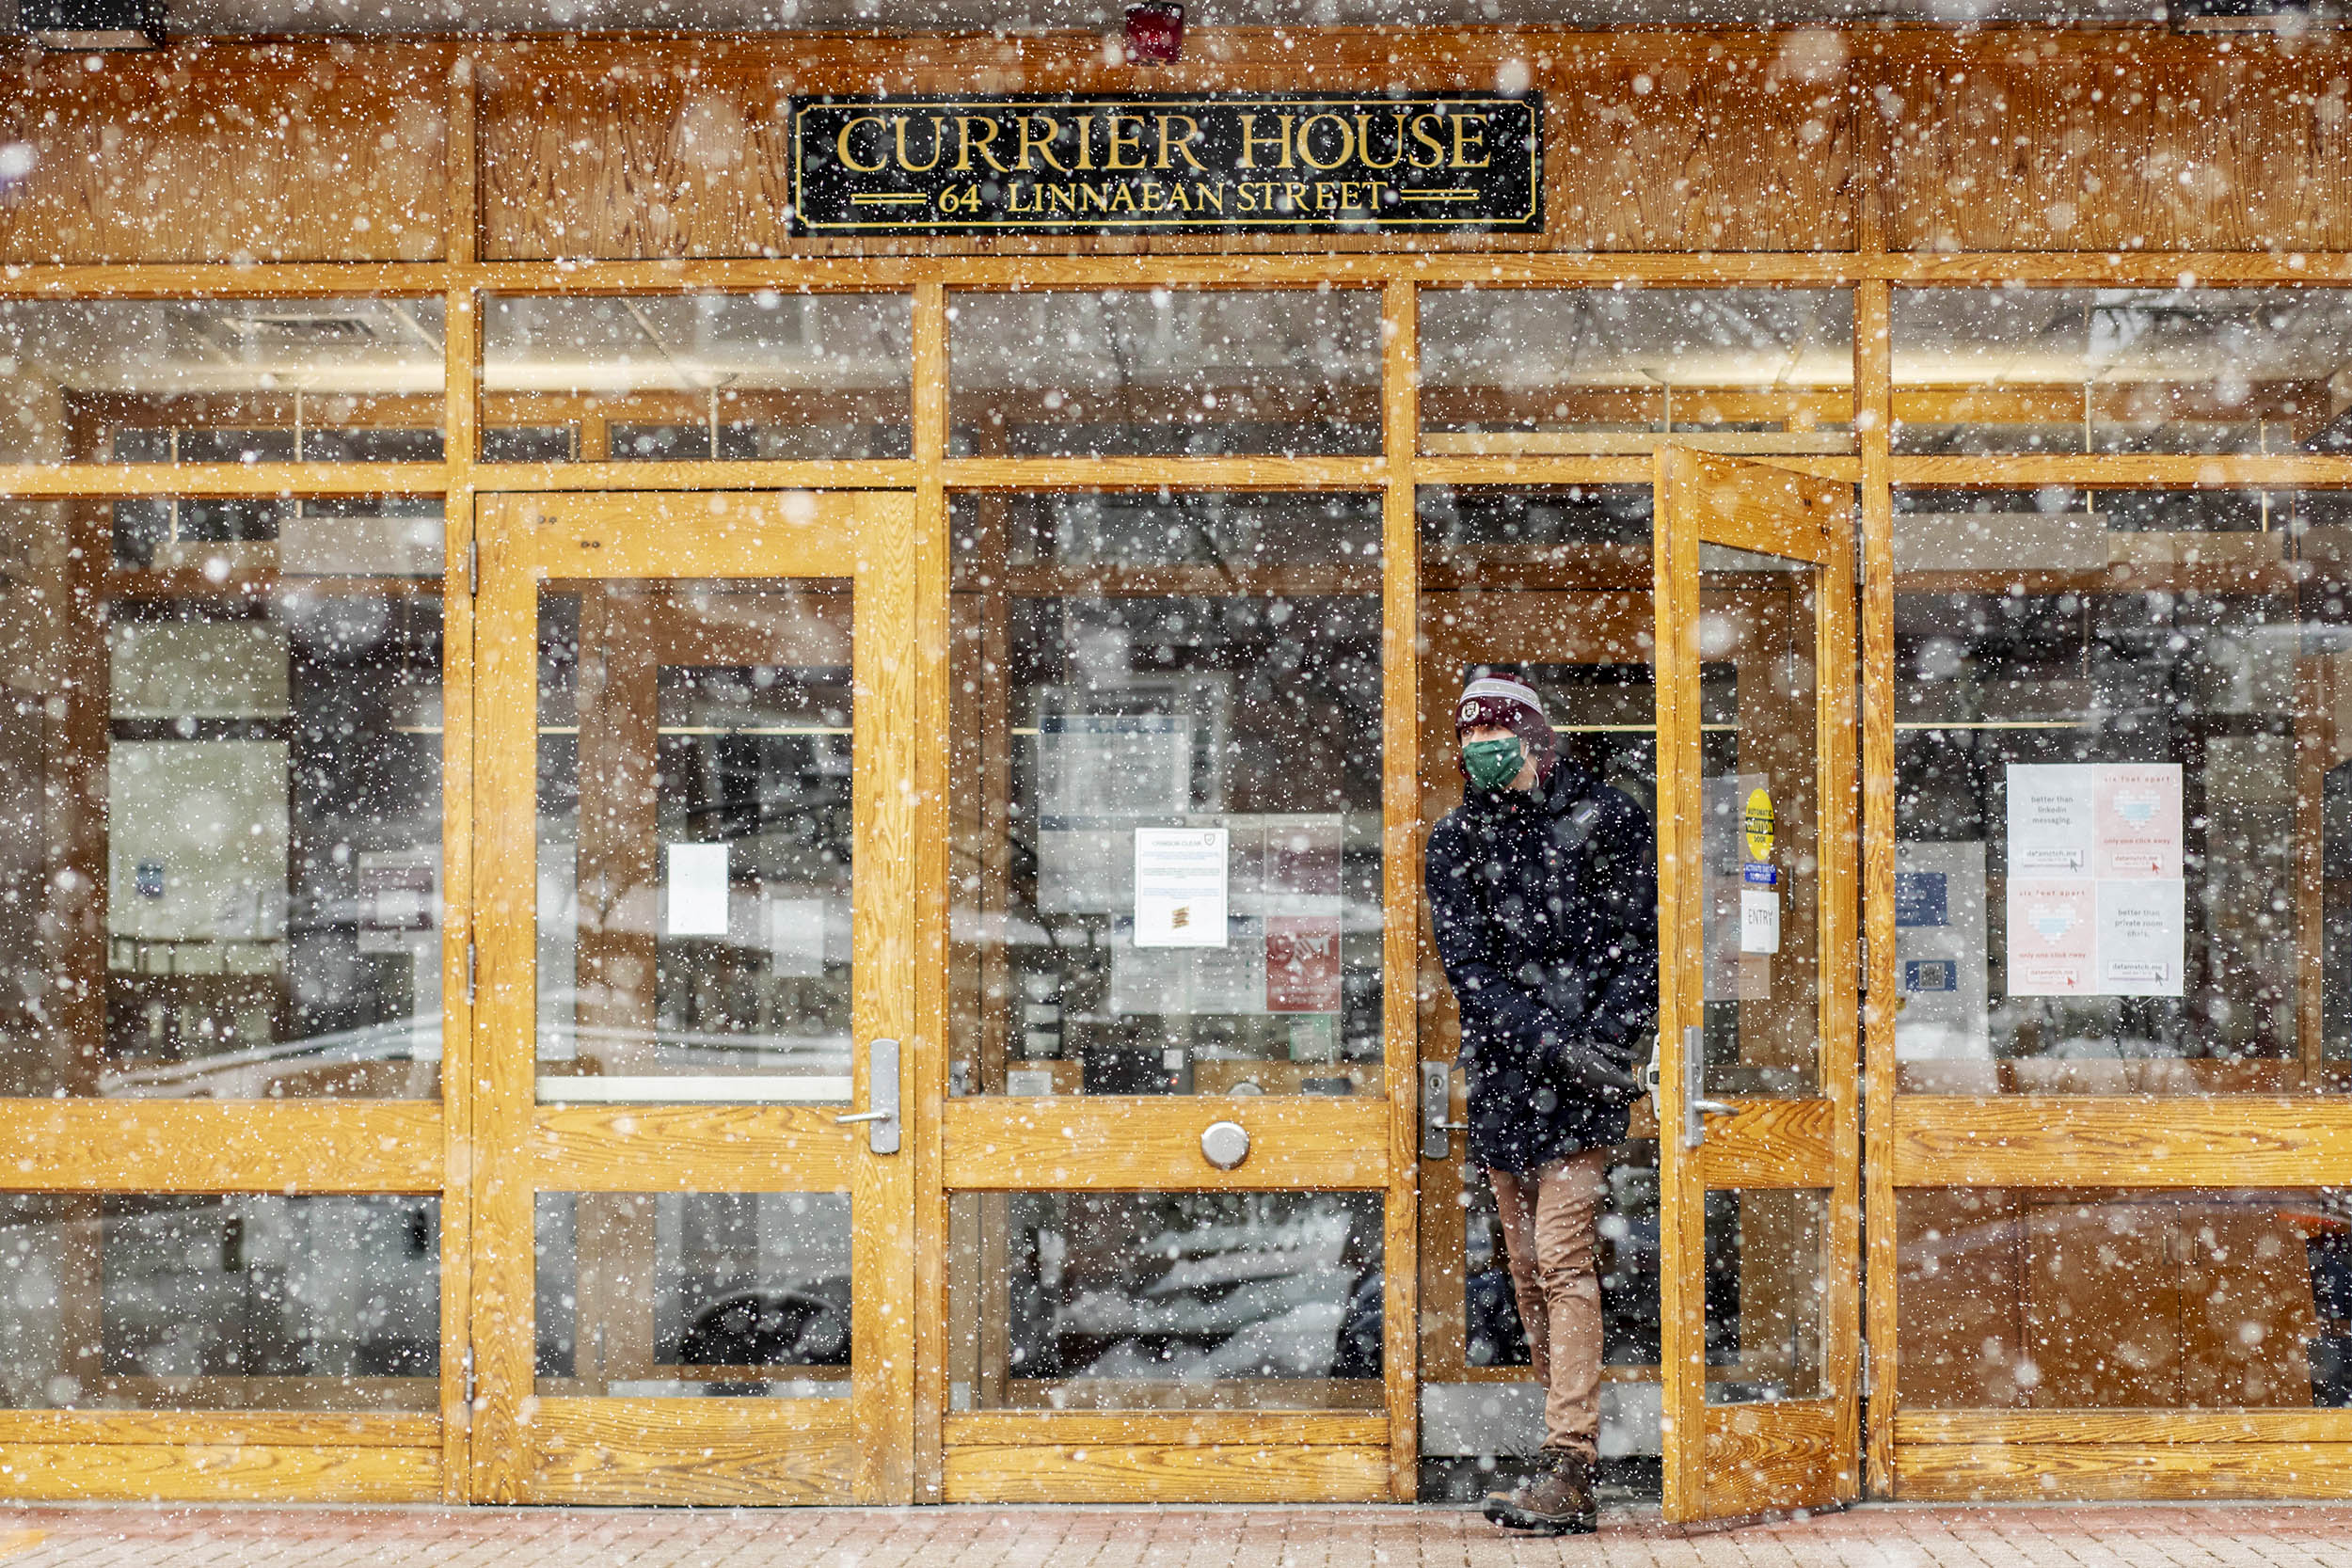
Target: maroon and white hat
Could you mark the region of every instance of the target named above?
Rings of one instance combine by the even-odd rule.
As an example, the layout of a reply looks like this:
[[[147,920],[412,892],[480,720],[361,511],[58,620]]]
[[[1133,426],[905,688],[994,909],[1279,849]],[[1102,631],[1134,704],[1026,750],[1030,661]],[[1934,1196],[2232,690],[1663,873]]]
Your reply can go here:
[[[1468,682],[1456,705],[1456,735],[1470,728],[1496,726],[1507,728],[1519,737],[1537,761],[1539,772],[1548,776],[1557,753],[1557,736],[1542,708],[1538,694],[1522,681],[1505,676],[1482,675]]]

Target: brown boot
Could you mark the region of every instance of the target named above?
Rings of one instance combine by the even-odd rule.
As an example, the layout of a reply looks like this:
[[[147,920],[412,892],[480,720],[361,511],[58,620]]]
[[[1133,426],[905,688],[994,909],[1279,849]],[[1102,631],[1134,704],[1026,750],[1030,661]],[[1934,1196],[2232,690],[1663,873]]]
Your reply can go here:
[[[1597,1528],[1597,1513],[1591,1484],[1591,1462],[1579,1451],[1546,1449],[1540,1467],[1528,1482],[1504,1497],[1488,1499],[1486,1516],[1504,1528],[1548,1535],[1591,1533]]]

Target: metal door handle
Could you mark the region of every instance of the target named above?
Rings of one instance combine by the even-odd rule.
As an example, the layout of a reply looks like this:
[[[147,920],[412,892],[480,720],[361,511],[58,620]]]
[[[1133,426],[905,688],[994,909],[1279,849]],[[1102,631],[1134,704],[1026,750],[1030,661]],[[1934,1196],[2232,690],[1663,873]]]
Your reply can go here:
[[[869,1149],[875,1154],[895,1154],[900,1148],[899,1107],[899,1042],[894,1038],[878,1038],[868,1044],[867,1110],[834,1117],[836,1125],[869,1123]]]
[[[1446,1119],[1451,1108],[1452,1083],[1450,1064],[1439,1061],[1420,1063],[1422,1130],[1420,1153],[1423,1159],[1441,1160],[1449,1157],[1452,1148],[1450,1133],[1470,1132],[1468,1124],[1451,1122]]]
[[[1703,1145],[1705,1137],[1704,1117],[1708,1115],[1734,1115],[1740,1109],[1737,1104],[1706,1098],[1702,1094],[1704,1080],[1704,1031],[1699,1025],[1689,1025],[1682,1031],[1682,1102],[1683,1119],[1682,1139],[1685,1148],[1696,1149]]]

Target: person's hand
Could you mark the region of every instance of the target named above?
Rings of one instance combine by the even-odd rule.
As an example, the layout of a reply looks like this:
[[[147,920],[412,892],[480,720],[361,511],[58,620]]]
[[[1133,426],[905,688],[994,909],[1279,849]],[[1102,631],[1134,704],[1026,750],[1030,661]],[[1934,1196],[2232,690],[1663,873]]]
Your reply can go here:
[[[1581,1031],[1555,1034],[1548,1031],[1543,1037],[1548,1076],[1585,1096],[1613,1103],[1628,1102],[1638,1096],[1639,1086],[1629,1046],[1621,1048]]]

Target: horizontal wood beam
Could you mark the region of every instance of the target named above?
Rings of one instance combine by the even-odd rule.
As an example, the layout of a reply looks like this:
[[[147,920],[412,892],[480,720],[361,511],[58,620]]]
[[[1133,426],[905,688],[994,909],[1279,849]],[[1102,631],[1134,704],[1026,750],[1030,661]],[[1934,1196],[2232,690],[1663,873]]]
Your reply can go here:
[[[2352,1409],[2128,1410],[2068,1410],[1959,1409],[1904,1410],[1896,1417],[1894,1436],[1901,1444],[2058,1444],[2151,1446],[2188,1446],[2223,1443],[2352,1443]]]
[[[8,1476],[8,1495],[13,1501],[403,1503],[440,1501],[444,1458],[439,1449],[340,1446],[0,1442],[0,1475]]]
[[[320,1446],[348,1448],[437,1449],[442,1439],[442,1419],[437,1415],[252,1410],[188,1411],[18,1409],[0,1411],[0,1445],[49,1444],[148,1445],[204,1445],[221,1447]]]
[[[2236,1443],[2194,1447],[2165,1444],[1999,1443],[1906,1445],[1899,1441],[1892,1451],[1897,1500],[1928,1502],[2010,1501],[2049,1502],[2306,1499],[2352,1497],[2352,1443]]]
[[[1385,1188],[1389,1180],[1388,1101],[1373,1097],[1187,1097],[977,1098],[951,1100],[943,1106],[944,1185],[951,1190],[1038,1191],[1359,1190]],[[1213,1168],[1201,1153],[1200,1133],[1218,1119],[1237,1121],[1250,1134],[1251,1148],[1242,1165],[1229,1172]]]
[[[1251,1409],[1209,1411],[996,1411],[948,1413],[944,1419],[944,1440],[947,1446],[1057,1447],[1130,1443],[1152,1445],[1381,1446],[1389,1440],[1389,1418],[1382,1412],[1286,1412]]]
[[[443,1190],[446,1166],[443,1111],[438,1101],[328,1100],[254,1101],[0,1100],[0,1184],[23,1192],[432,1194]]]
[[[1891,1148],[1895,1185],[2188,1189],[2201,1187],[2341,1185],[2352,1181],[2352,1101],[2333,1098],[2242,1095],[2211,1097],[2036,1096],[1953,1097],[1901,1094],[1896,1100]]]
[[[857,1137],[833,1121],[849,1108],[765,1105],[542,1106],[533,1113],[529,1143],[535,1188],[554,1192],[848,1192],[852,1182]]]

